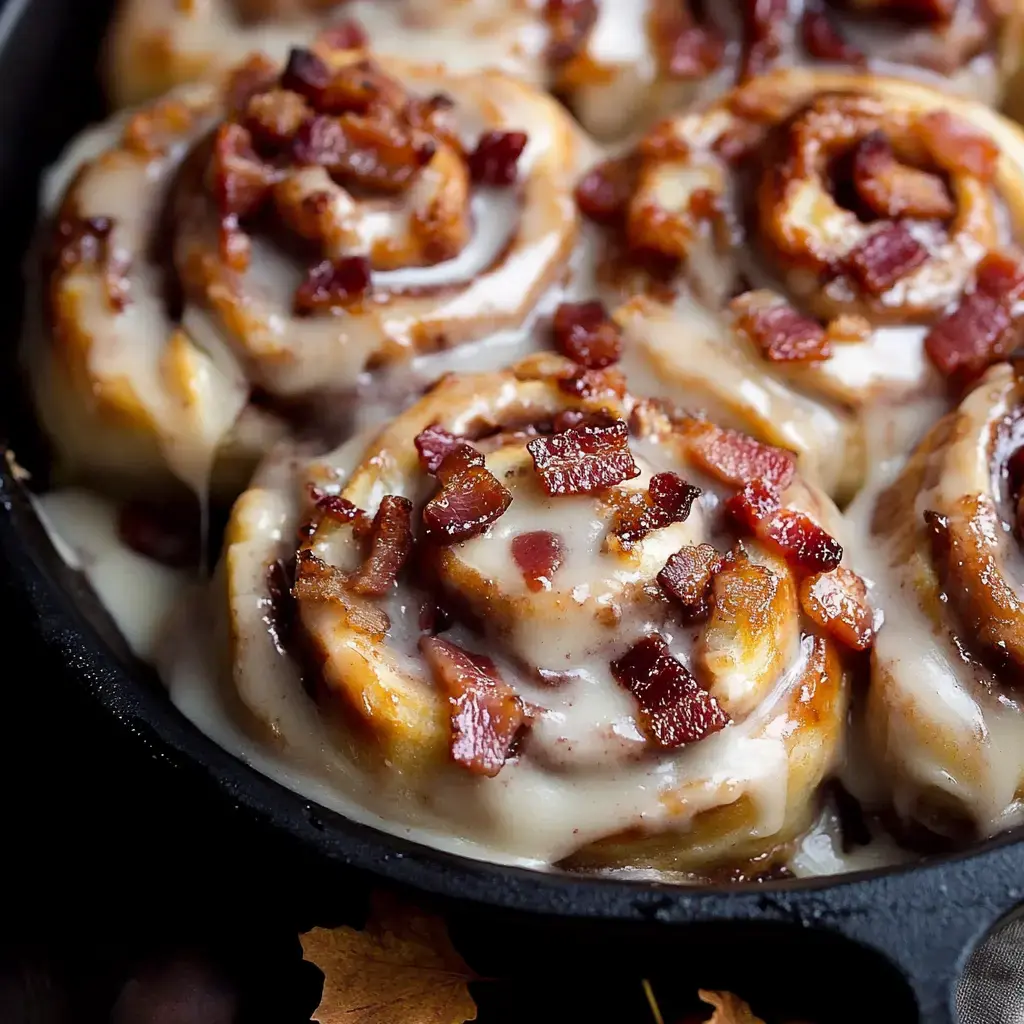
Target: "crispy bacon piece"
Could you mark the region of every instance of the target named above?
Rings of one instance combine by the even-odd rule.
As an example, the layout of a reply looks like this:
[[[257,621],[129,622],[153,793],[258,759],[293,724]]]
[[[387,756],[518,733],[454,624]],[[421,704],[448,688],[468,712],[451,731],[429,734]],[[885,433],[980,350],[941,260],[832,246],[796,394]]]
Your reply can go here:
[[[413,538],[411,521],[413,504],[407,498],[394,495],[385,495],[368,531],[368,551],[361,566],[347,575],[348,586],[354,593],[365,596],[379,597],[388,593],[412,550]]]
[[[489,131],[480,137],[474,150],[466,157],[471,178],[475,183],[496,187],[510,186],[516,179],[518,161],[528,142],[526,133],[518,131]]]
[[[887,137],[880,130],[866,135],[854,149],[851,164],[852,183],[859,198],[872,213],[884,218],[912,217],[918,219],[949,219],[957,210],[942,177],[899,162]]]
[[[846,256],[846,269],[865,291],[872,295],[882,295],[907,274],[927,260],[927,250],[913,237],[903,222],[893,222],[870,234]]]
[[[835,570],[810,576],[802,581],[800,589],[800,601],[805,612],[811,619],[850,649],[860,651],[868,649],[873,642],[875,633],[873,612],[867,601],[867,591],[863,580],[855,573],[841,565]]]
[[[842,558],[842,546],[804,512],[781,507],[778,492],[763,480],[754,480],[726,502],[726,509],[739,526],[782,554],[793,569],[802,573],[828,572],[838,567]]]
[[[991,253],[979,264],[974,291],[964,296],[958,305],[935,324],[925,339],[925,349],[931,361],[942,374],[958,384],[966,383],[981,373],[987,366],[1008,354],[1013,347],[1017,332],[1014,328],[1017,317],[1014,306],[1024,293],[1024,267],[1002,254]]]
[[[803,46],[811,56],[819,60],[851,65],[860,65],[866,63],[866,58],[862,51],[845,40],[840,31],[824,7],[814,0],[805,4],[800,26]]]
[[[716,29],[696,23],[691,11],[689,0],[654,0],[648,18],[648,34],[656,49],[659,68],[665,77],[683,80],[704,77],[720,66],[724,51],[724,39]]]
[[[621,399],[626,392],[626,383],[623,374],[615,369],[596,370],[578,366],[573,372],[559,377],[557,383],[560,390],[581,399],[594,399],[602,397]]]
[[[788,15],[788,0],[743,0],[741,5],[743,20],[743,49],[740,74],[740,81],[746,81],[766,71],[780,56],[783,43],[783,33]]]
[[[688,545],[669,557],[665,565],[655,578],[664,593],[681,607],[686,617],[692,620],[703,618],[708,612],[711,587],[714,576],[730,562],[729,556],[723,555],[710,544],[704,543],[697,545]]]
[[[780,492],[784,491],[792,481],[795,471],[795,456],[788,450],[760,443],[747,435],[703,421],[694,421],[686,433],[686,444],[691,457],[707,472],[720,481],[734,487],[740,487],[755,479],[763,479]]]
[[[249,100],[244,113],[244,126],[250,133],[257,147],[273,152],[287,146],[311,114],[311,110],[303,97],[297,93],[281,89],[274,89],[257,94]]]
[[[623,421],[616,421],[608,426],[581,425],[551,436],[544,436],[533,439],[527,445],[543,487],[549,495],[591,494],[636,477],[640,472],[634,461],[628,442],[628,427]]]
[[[553,64],[558,65],[566,63],[578,54],[583,47],[590,32],[596,22],[598,14],[597,0],[546,0],[543,13],[548,26],[549,38],[546,51],[547,59]]]
[[[647,491],[616,489],[609,492],[609,498],[616,510],[611,530],[623,549],[628,551],[651,532],[685,520],[689,517],[694,502],[701,492],[699,488],[692,486],[674,472],[658,473],[652,477]]]
[[[431,474],[436,474],[445,457],[466,441],[451,433],[436,423],[430,425],[420,432],[414,440],[421,464],[425,471]]]
[[[255,214],[269,197],[277,176],[273,168],[263,162],[254,150],[250,131],[238,124],[227,121],[218,127],[214,139],[209,184],[218,209],[223,216],[241,218]]]
[[[197,506],[193,503],[175,503],[135,500],[120,506],[117,524],[119,538],[131,549],[154,561],[176,568],[195,568],[200,564],[202,531]]]
[[[769,304],[751,303],[743,309],[736,324],[752,341],[765,359],[774,362],[803,362],[822,361],[831,357],[832,352],[825,329],[816,321],[802,315],[785,302],[773,302]]]
[[[307,550],[301,550],[298,556],[295,581],[292,591],[293,597],[299,602],[328,603],[337,608],[350,628],[382,640],[390,628],[390,619],[384,610],[372,602],[352,593],[345,573],[336,567],[331,566]]]
[[[578,303],[562,303],[555,311],[552,325],[555,348],[573,361],[589,369],[602,369],[615,363],[621,358],[622,346],[621,332],[600,300]]]
[[[319,492],[316,488],[311,488],[311,496],[314,501],[316,512],[322,517],[327,517],[341,523],[352,522],[358,523],[366,518],[366,513],[349,500],[337,494],[326,494]]]
[[[702,688],[694,676],[670,653],[667,643],[660,634],[654,633],[642,638],[619,659],[611,663],[611,671],[617,682],[632,693],[639,705],[639,725],[650,741],[662,747],[671,748],[698,741],[724,728],[731,720],[714,697]]]
[[[512,558],[521,572],[528,588],[532,591],[538,591],[550,588],[552,578],[563,563],[566,551],[564,543],[559,535],[550,531],[534,531],[518,535],[512,540],[511,547]]]
[[[464,442],[452,450],[439,464],[437,475],[442,487],[423,509],[423,521],[426,534],[431,540],[447,544],[467,540],[481,533],[505,512],[512,500],[512,495],[486,467],[483,455],[469,444]]]
[[[363,256],[347,256],[335,261],[325,260],[311,268],[294,295],[294,310],[297,315],[311,315],[317,312],[335,310],[361,300],[371,286],[371,268],[369,260]]]
[[[919,120],[917,129],[934,160],[944,169],[952,173],[966,173],[988,183],[994,179],[1000,156],[1000,149],[991,137],[975,128],[969,123],[945,110],[939,110],[926,115]]]
[[[505,764],[516,737],[526,720],[522,701],[502,678],[493,662],[485,656],[465,651],[449,641],[433,636],[421,636],[419,645],[439,689],[448,699],[451,710],[450,724],[451,728],[450,751],[453,761],[474,774],[495,777]]]
[[[635,188],[637,169],[635,161],[625,158],[606,160],[594,167],[581,178],[575,189],[576,202],[583,215],[599,224],[614,225],[622,221]]]
[[[227,111],[231,116],[236,116],[245,109],[252,97],[275,86],[279,79],[278,65],[265,54],[254,53],[229,73],[224,89]]]

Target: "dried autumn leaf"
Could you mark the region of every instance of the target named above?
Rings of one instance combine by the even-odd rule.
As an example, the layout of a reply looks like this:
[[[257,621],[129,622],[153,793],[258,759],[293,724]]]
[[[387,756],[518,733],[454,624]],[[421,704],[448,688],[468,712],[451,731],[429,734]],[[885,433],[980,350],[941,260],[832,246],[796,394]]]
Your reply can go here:
[[[719,991],[699,990],[698,994],[701,1000],[714,1008],[714,1013],[706,1024],[765,1024],[762,1020],[754,1015],[747,1004],[732,993]]]
[[[325,973],[322,999],[314,1015],[321,1024],[459,1024],[476,1019],[477,1009],[466,984],[476,977],[451,944],[443,921],[386,894],[375,894],[369,919],[363,931],[347,927],[332,929],[317,928],[300,936],[304,956]]]

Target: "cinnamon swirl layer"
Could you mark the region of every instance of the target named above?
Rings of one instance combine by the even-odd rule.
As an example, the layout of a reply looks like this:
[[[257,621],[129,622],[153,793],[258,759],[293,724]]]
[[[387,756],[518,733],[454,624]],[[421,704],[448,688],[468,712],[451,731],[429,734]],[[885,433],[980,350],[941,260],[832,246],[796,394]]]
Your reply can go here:
[[[256,56],[232,72],[222,84],[191,87],[120,121],[98,155],[59,171],[69,181],[49,232],[45,336],[31,341],[39,401],[51,431],[78,469],[114,470],[129,478],[175,475],[194,486],[224,438],[244,426],[240,460],[248,464],[299,410],[304,418],[321,405],[341,406],[364,372],[525,325],[541,297],[563,281],[578,229],[571,189],[588,143],[552,99],[498,72],[457,75],[320,44],[316,50],[294,50],[284,68]]]
[[[886,615],[872,658],[871,686],[863,715],[868,755],[883,785],[867,799],[887,799],[903,823],[957,840],[989,835],[1021,823],[1024,788],[1024,718],[1020,697],[1024,649],[1024,605],[1021,598],[1021,514],[1024,388],[1018,368],[1005,363],[992,367],[965,399],[930,431],[895,482],[873,504],[864,503],[874,598]]]
[[[864,479],[867,464],[914,441],[892,425],[919,407],[929,413],[953,383],[957,388],[1006,352],[1013,339],[1013,291],[1020,266],[1017,246],[1024,223],[1024,134],[988,109],[908,82],[859,74],[791,71],[767,74],[700,110],[666,121],[643,139],[632,153],[595,167],[577,187],[581,209],[598,227],[603,248],[601,280],[625,339],[626,366],[640,388],[690,401],[695,392],[716,415],[799,454],[806,472],[834,495],[848,498]]]
[[[423,826],[467,837],[503,858],[577,867],[646,867],[705,877],[717,870],[765,871],[784,857],[816,813],[818,788],[841,756],[847,701],[846,654],[870,647],[875,623],[860,580],[847,566],[837,535],[843,528],[832,502],[796,474],[792,455],[700,419],[670,416],[659,404],[631,399],[618,373],[543,353],[502,372],[444,377],[426,396],[376,434],[320,458],[271,462],[236,504],[228,531],[217,596],[227,602],[232,692],[251,733],[295,764],[321,772],[396,828]]]

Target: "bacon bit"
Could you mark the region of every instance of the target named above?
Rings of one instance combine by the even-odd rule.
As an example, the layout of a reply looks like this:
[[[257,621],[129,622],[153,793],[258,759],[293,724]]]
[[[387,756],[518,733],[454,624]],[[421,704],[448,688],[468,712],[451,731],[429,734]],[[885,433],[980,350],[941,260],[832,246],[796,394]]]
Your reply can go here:
[[[886,225],[869,235],[846,256],[846,268],[865,291],[876,296],[884,294],[898,281],[921,264],[927,259],[927,250],[911,234],[902,221]]]
[[[297,93],[280,89],[263,92],[252,97],[245,108],[245,127],[258,145],[272,151],[287,146],[310,115],[311,111],[304,98]]]
[[[431,474],[436,474],[445,457],[466,441],[451,433],[437,423],[430,425],[420,432],[414,440],[421,464],[425,471]]]
[[[806,3],[801,23],[801,31],[803,46],[811,56],[819,60],[852,65],[861,65],[866,63],[866,58],[862,51],[845,40],[827,11],[818,2]]]
[[[295,583],[292,590],[293,597],[298,601],[309,601],[315,603],[329,603],[342,610],[347,625],[352,629],[365,633],[382,641],[390,628],[390,620],[385,611],[373,603],[355,595],[350,591],[346,574],[336,567],[331,566],[307,550],[300,550],[298,557]]]
[[[903,217],[946,220],[954,215],[956,207],[943,180],[938,176],[899,162],[887,137],[879,130],[864,137],[854,149],[851,166],[852,182],[857,195],[874,214],[889,219]]]
[[[616,369],[592,370],[581,367],[572,373],[559,377],[557,383],[560,390],[579,399],[590,400],[605,397],[618,399],[624,397],[626,386],[625,377]]]
[[[962,298],[959,305],[936,323],[925,339],[925,349],[931,361],[942,374],[959,384],[967,383],[1011,350],[1015,339],[1013,306],[1024,292],[1024,268],[1004,255],[993,252],[984,258],[977,269],[975,290]]]
[[[749,303],[737,320],[737,325],[752,341],[765,359],[774,362],[806,362],[827,360],[832,354],[825,329],[816,321],[802,315],[786,303],[774,301],[770,304]]]
[[[867,601],[867,591],[863,580],[851,570],[841,566],[833,571],[816,574],[803,580],[800,589],[801,605],[808,616],[837,640],[853,650],[864,651],[872,645],[875,633],[873,612]]]
[[[585,44],[586,39],[597,20],[598,13],[597,0],[546,0],[543,14],[549,28],[549,39],[546,51],[547,60],[556,65],[566,63],[578,54]]]
[[[694,502],[701,492],[699,488],[693,486],[671,471],[652,476],[647,492],[627,489],[616,489],[610,492],[609,497],[616,509],[612,530],[624,550],[629,550],[651,532],[664,528],[674,523],[683,522],[689,517]]]
[[[712,28],[696,24],[690,11],[688,0],[659,0],[652,5],[647,24],[648,35],[656,48],[660,70],[665,77],[683,80],[704,77],[720,66],[724,51],[724,39],[718,31]]]
[[[494,187],[502,187],[512,185],[516,179],[518,161],[528,142],[527,133],[516,131],[507,132],[499,131],[490,131],[480,137],[474,150],[466,158],[472,180],[476,183]]]
[[[291,48],[288,59],[280,80],[281,88],[298,94],[308,100],[318,110],[322,101],[324,92],[332,80],[333,74],[329,66],[311,50],[303,48]]]
[[[453,761],[474,774],[495,777],[505,764],[516,737],[526,720],[522,701],[501,677],[493,661],[483,655],[471,653],[440,637],[423,636],[418,643],[441,693],[448,698],[451,710],[451,729],[450,752]]]
[[[918,121],[918,131],[934,160],[947,172],[968,174],[986,183],[994,179],[1000,156],[999,147],[992,138],[962,119],[944,110],[939,110],[926,115]]]
[[[620,359],[622,350],[621,332],[599,300],[580,303],[563,303],[556,309],[552,323],[555,347],[561,353],[582,366],[591,369],[602,369],[615,363]]]
[[[517,535],[511,542],[512,558],[522,573],[528,589],[535,592],[544,589],[550,589],[552,578],[564,561],[565,553],[565,546],[559,535],[549,531],[535,531]]]
[[[713,579],[730,561],[729,556],[723,555],[710,544],[703,543],[695,546],[688,545],[671,555],[656,578],[659,585],[666,596],[680,605],[688,619],[695,620],[705,617],[709,609],[709,598]]]
[[[597,165],[584,175],[577,185],[575,191],[576,202],[583,215],[599,224],[614,225],[620,222],[624,217],[635,188],[637,173],[636,162],[627,158],[607,160]]]
[[[349,589],[354,593],[365,596],[379,597],[388,593],[412,550],[413,539],[411,521],[413,503],[403,496],[387,495],[383,498],[369,529],[368,552],[362,565],[347,576]]]
[[[618,421],[606,412],[598,410],[593,412],[576,409],[568,409],[561,411],[555,415],[552,421],[552,433],[559,434],[573,428],[585,425],[596,427],[607,427]]]
[[[481,533],[505,512],[512,500],[512,495],[485,466],[483,455],[469,444],[463,442],[446,456],[438,467],[437,474],[442,489],[424,506],[423,521],[426,534],[430,539],[440,543],[449,544],[467,540]]]
[[[578,426],[552,436],[534,438],[527,445],[543,487],[549,495],[591,494],[636,477],[641,471],[636,465],[629,447],[627,425],[620,420],[608,426]]]
[[[730,718],[713,696],[702,688],[694,676],[669,652],[668,645],[660,634],[654,633],[642,638],[621,658],[611,663],[611,671],[617,682],[633,694],[639,705],[639,725],[650,741],[662,747],[671,748],[698,741],[722,729],[730,722]]]
[[[348,256],[335,261],[326,260],[311,268],[294,295],[294,310],[297,315],[304,316],[327,310],[342,308],[361,299],[371,287],[371,267],[368,258],[361,256]]]
[[[357,20],[353,18],[346,18],[326,28],[316,36],[315,45],[334,51],[342,51],[366,48],[369,43],[369,37],[363,25]]]
[[[236,116],[245,109],[251,99],[259,93],[274,87],[278,79],[278,65],[265,54],[257,53],[251,55],[240,65],[234,68],[229,75],[224,90],[228,115]]]
[[[783,42],[782,32],[788,17],[788,0],[743,0],[743,49],[739,81],[744,82],[766,71],[781,54]]]
[[[357,522],[366,517],[366,513],[349,500],[337,494],[322,494],[315,488],[311,488],[311,495],[315,504],[315,510],[320,516],[330,518],[342,523]]]
[[[677,412],[670,403],[663,399],[648,398],[637,401],[631,410],[629,424],[631,432],[637,437],[662,439],[672,432]]]
[[[734,487],[741,487],[754,479],[763,479],[780,492],[784,491],[792,481],[795,471],[795,456],[788,450],[760,443],[747,435],[702,421],[694,421],[686,433],[686,442],[689,453],[702,468],[721,482]]]
[[[125,503],[119,510],[117,525],[119,538],[130,548],[149,559],[174,568],[195,568],[200,564],[201,548],[201,527],[195,504],[135,500]]]
[[[726,501],[726,510],[739,526],[782,554],[793,569],[805,573],[828,572],[838,567],[842,557],[842,548],[839,543],[803,512],[780,507],[778,492],[763,480],[754,480],[744,486],[743,490]]]
[[[223,216],[240,218],[250,216],[259,210],[270,195],[276,176],[275,170],[263,162],[253,149],[251,133],[239,124],[229,122],[220,125],[216,132],[210,171],[210,186],[219,211]]]
[[[389,75],[373,60],[366,59],[346,64],[333,71],[316,107],[323,113],[364,115],[374,113],[404,114],[410,97],[403,85],[396,79]]]

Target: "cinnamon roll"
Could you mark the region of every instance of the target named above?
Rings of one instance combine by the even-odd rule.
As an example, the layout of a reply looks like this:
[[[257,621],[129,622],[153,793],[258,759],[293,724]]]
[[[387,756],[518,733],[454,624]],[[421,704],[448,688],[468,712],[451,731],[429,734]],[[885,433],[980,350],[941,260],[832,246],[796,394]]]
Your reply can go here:
[[[80,470],[113,470],[130,479],[159,479],[167,470],[194,485],[200,470],[224,444],[246,465],[295,419],[326,403],[335,417],[363,372],[403,362],[413,355],[474,341],[526,324],[540,298],[563,280],[579,226],[571,189],[588,146],[566,113],[550,98],[498,72],[458,75],[319,44],[316,51],[294,50],[283,68],[255,56],[218,84],[187,87],[113,124],[97,155],[84,160],[77,145],[58,175],[68,182],[49,229],[43,336],[30,339],[36,386],[43,415],[59,445]]]
[[[993,834],[1024,821],[1024,714],[1019,689],[1024,658],[1024,615],[1019,586],[1024,439],[1024,383],[1018,366],[1002,363],[990,369],[955,409],[938,422],[918,447],[897,479],[873,502],[862,503],[873,596],[886,615],[872,657],[871,683],[863,714],[866,751],[882,786],[863,795],[870,801],[888,800],[905,828],[958,840]],[[1024,286],[1021,276],[1012,292],[1019,297]]]
[[[577,187],[580,206],[601,232],[600,280],[624,335],[627,366],[639,388],[672,397],[697,395],[714,415],[799,454],[805,471],[835,497],[848,498],[864,478],[867,463],[914,442],[915,410],[933,415],[949,384],[999,356],[1000,343],[962,364],[940,338],[964,302],[993,285],[988,279],[1021,239],[1024,226],[1024,137],[1018,128],[978,104],[951,98],[921,85],[860,74],[788,71],[767,74],[703,108],[662,123],[629,154],[597,166]]]
[[[228,614],[232,698],[251,735],[404,831],[411,826],[462,836],[485,858],[578,868],[645,868],[703,877],[722,872],[758,873],[779,863],[816,813],[818,789],[841,755],[847,704],[848,659],[873,641],[874,616],[840,546],[841,520],[828,498],[797,475],[791,453],[627,394],[609,346],[593,344],[582,363],[544,352],[498,372],[448,376],[382,430],[320,458],[273,457],[233,508],[219,578]]]

